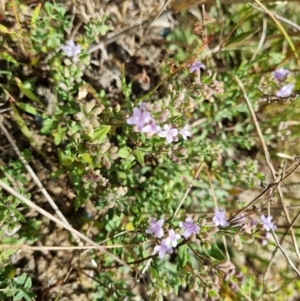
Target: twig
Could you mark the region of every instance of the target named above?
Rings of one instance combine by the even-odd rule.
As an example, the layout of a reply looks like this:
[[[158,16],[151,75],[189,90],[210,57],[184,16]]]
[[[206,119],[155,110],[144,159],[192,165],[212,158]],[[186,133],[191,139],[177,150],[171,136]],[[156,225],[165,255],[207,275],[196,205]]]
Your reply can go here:
[[[1,187],[15,197],[24,203],[31,208],[35,210],[44,216],[48,218],[64,228],[83,240],[88,243],[95,247],[112,258],[123,266],[130,268],[128,264],[123,261],[119,258],[109,252],[102,246],[100,246],[96,243],[78,231],[73,228],[69,225],[64,223],[60,220],[40,207],[38,206],[34,203],[20,194],[8,185],[1,180],[0,181],[0,187]]]

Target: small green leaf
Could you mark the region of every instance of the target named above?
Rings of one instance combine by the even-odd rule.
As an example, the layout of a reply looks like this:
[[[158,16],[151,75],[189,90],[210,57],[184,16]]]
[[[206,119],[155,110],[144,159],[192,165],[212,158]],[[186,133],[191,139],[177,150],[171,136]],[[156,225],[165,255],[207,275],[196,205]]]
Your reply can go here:
[[[50,2],[45,2],[44,7],[43,5],[44,9],[48,15],[49,16],[51,17],[54,7]]]
[[[16,300],[22,300],[25,296],[26,295],[24,291],[23,290],[19,290],[17,294],[14,296],[14,300],[18,301]]]
[[[10,210],[15,216],[16,217],[18,221],[22,222],[26,222],[26,220],[22,214],[15,208],[12,208],[11,206]]]
[[[237,43],[246,39],[250,37],[256,33],[258,31],[252,30],[251,31],[245,32],[242,33],[232,38],[226,45],[227,46],[232,44]]]
[[[39,16],[39,15],[41,8],[41,3],[39,3],[34,10],[32,15],[31,22],[31,28],[35,27],[36,26],[36,22]]]
[[[30,277],[28,277],[25,282],[24,287],[26,289],[30,289],[32,285],[32,281]]]
[[[28,104],[21,102],[17,102],[16,105],[26,112],[36,116],[37,114],[38,116],[38,113],[36,109],[32,106]]]
[[[61,143],[65,136],[67,130],[66,128],[58,127],[57,131],[53,133],[54,139],[54,143],[55,145],[59,145]]]
[[[14,119],[18,125],[21,131],[24,135],[32,144],[35,148],[39,150],[39,148],[34,139],[33,136],[28,128],[26,124],[20,115],[18,111],[13,103],[11,103],[11,106],[13,114]]]
[[[58,156],[60,163],[64,166],[69,166],[73,164],[71,163],[73,163],[75,159],[74,155],[70,154],[64,154],[59,148],[58,151]]]
[[[6,61],[14,64],[18,66],[19,64],[19,62],[14,59],[11,55],[6,52],[1,52],[0,54],[0,58]]]
[[[0,32],[9,34],[13,34],[16,33],[12,30],[8,28],[1,24],[0,25]]]
[[[124,159],[128,158],[131,152],[131,149],[127,147],[122,147],[124,148],[119,149],[118,153],[117,151],[118,156]]]
[[[27,277],[26,273],[22,273],[19,277],[15,278],[14,281],[15,282],[20,285],[23,285],[25,282]]]
[[[83,162],[86,162],[88,164],[92,164],[93,162],[93,161],[89,153],[84,153],[79,156],[80,157],[85,161]]]
[[[92,139],[96,139],[99,143],[100,142],[105,139],[107,134],[110,130],[111,126],[109,125],[100,125],[100,127],[94,131]]]
[[[179,247],[178,251],[178,255],[179,263],[180,267],[184,267],[186,264],[188,260],[187,247],[187,245],[183,245]]]
[[[4,272],[5,276],[9,279],[13,279],[15,276],[16,271],[14,266],[10,265],[6,265],[8,266],[5,266],[5,270]]]
[[[15,76],[15,80],[17,84],[17,85],[23,94],[27,96],[30,100],[34,101],[44,106],[44,105],[40,99],[29,89],[26,87],[25,86],[21,81],[21,80],[16,77]]]
[[[223,253],[219,248],[216,243],[212,243],[214,244],[211,244],[211,248],[208,253],[210,256],[218,260],[222,261],[226,259],[226,257]]]
[[[135,157],[137,161],[140,165],[144,166],[144,162],[145,164],[144,159],[145,153],[142,151],[136,149],[133,153],[133,154]]]

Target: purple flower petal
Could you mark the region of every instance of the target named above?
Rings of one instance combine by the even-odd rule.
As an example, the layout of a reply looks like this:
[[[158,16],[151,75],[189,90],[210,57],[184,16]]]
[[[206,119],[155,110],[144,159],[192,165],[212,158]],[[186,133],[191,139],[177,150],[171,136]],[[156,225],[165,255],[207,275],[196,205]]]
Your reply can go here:
[[[293,92],[294,85],[292,84],[287,84],[283,86],[276,94],[277,97],[289,97]]]
[[[179,131],[179,132],[182,136],[184,140],[187,140],[187,137],[191,137],[192,135],[192,134],[189,129],[189,127],[187,124],[186,126]]]
[[[202,69],[200,68],[205,69],[206,69],[206,66],[202,63],[198,61],[193,62],[192,64],[188,65],[190,72],[191,73],[195,72],[196,71]]]
[[[127,124],[134,125],[136,125],[138,128],[140,132],[144,126],[149,122],[152,120],[151,114],[149,112],[141,110],[135,107],[134,109],[133,107],[133,115],[127,119]]]
[[[177,245],[177,240],[180,239],[181,235],[176,233],[175,232],[172,228],[170,231],[169,229],[169,235],[166,240],[169,245],[173,247],[176,247]]]
[[[80,46],[75,44],[73,40],[69,40],[66,45],[62,46],[61,49],[65,52],[67,56],[72,57],[77,60],[78,59],[77,56],[81,51],[81,47]]]
[[[173,128],[172,127],[172,126],[168,124],[165,124],[162,130],[158,133],[159,137],[167,138],[166,139],[167,144],[171,143],[172,142],[177,140],[178,130],[179,129]]]
[[[159,238],[163,237],[164,233],[162,228],[164,224],[164,219],[161,219],[157,221],[153,218],[151,218],[149,222],[150,226],[147,228],[145,232],[149,234],[151,234]]]
[[[165,254],[169,253],[167,254],[171,254],[173,253],[173,249],[170,247],[168,242],[167,239],[163,239],[160,245],[157,245],[154,249],[154,251],[159,253],[159,258],[162,259],[165,255]]]
[[[283,68],[279,68],[281,69],[278,69],[273,72],[272,71],[272,75],[273,75],[275,79],[280,81],[282,80],[288,75],[289,71],[289,70]]]
[[[226,217],[226,212],[225,210],[219,211],[219,209],[215,209],[215,214],[213,218],[213,222],[215,223],[216,227],[220,226],[224,227],[229,225],[229,224]]]
[[[266,217],[263,215],[261,215],[261,220],[263,227],[266,231],[275,230],[276,228],[276,227],[275,223],[271,221],[273,217],[271,216]]]
[[[184,232],[183,231],[183,235],[186,239],[188,238],[193,234],[198,234],[200,227],[194,223],[192,219],[189,217],[187,217],[185,221],[186,222],[181,222],[180,221],[179,226]]]

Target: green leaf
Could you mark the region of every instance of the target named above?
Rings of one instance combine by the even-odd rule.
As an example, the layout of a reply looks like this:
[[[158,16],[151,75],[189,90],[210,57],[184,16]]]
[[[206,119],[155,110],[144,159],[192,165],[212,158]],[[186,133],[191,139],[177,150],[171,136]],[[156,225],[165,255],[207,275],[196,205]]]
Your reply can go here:
[[[53,133],[54,139],[54,143],[55,145],[59,145],[61,143],[65,136],[67,130],[66,128],[58,127],[57,131]]]
[[[14,34],[15,32],[11,29],[8,28],[1,24],[0,25],[0,32],[10,34]]]
[[[133,153],[133,154],[135,157],[137,161],[140,165],[144,166],[144,159],[145,153],[142,151],[136,149]]]
[[[11,103],[11,106],[13,114],[14,119],[18,125],[21,131],[24,135],[32,144],[38,151],[39,149],[39,148],[34,139],[33,136],[28,128],[26,124],[20,115],[18,111],[13,103]]]
[[[20,285],[23,285],[25,282],[27,277],[26,273],[22,273],[19,277],[15,278],[14,281],[15,282]]]
[[[25,86],[21,81],[21,80],[16,77],[15,76],[15,80],[17,84],[17,85],[23,94],[27,96],[30,100],[34,101],[42,105],[43,107],[44,105],[40,99],[29,89],[26,87]]]
[[[93,161],[89,153],[84,153],[78,156],[81,157],[84,161],[85,162],[89,164],[92,164],[93,162]]]
[[[131,152],[131,149],[128,147],[122,147],[124,148],[120,148],[118,152],[117,151],[118,156],[124,159],[128,158]]]
[[[97,142],[100,142],[105,139],[107,134],[110,130],[111,126],[109,125],[100,125],[100,127],[94,131],[92,139],[95,139],[99,141]]]
[[[36,109],[32,106],[28,104],[21,102],[17,102],[16,105],[26,112],[36,116],[37,114],[38,116],[38,113]]]
[[[208,253],[210,256],[218,260],[222,261],[226,259],[226,257],[223,253],[219,248],[216,243],[212,243],[214,244],[211,244],[211,248]]]
[[[184,267],[186,264],[188,260],[187,245],[183,245],[179,247],[178,251],[178,255],[179,263],[180,267]]]
[[[31,22],[31,28],[35,27],[36,26],[36,22],[39,16],[39,15],[41,8],[41,3],[39,3],[35,8],[32,15]]]
[[[24,295],[25,297],[25,292],[21,290],[19,291],[18,292],[14,297],[14,300],[19,300],[23,299]]]
[[[26,289],[30,289],[32,285],[32,281],[30,277],[28,277],[25,282],[24,287]]]
[[[24,217],[17,209],[10,207],[10,211],[14,214],[18,221],[22,222],[26,222],[26,219]]]
[[[43,5],[44,9],[48,15],[49,16],[51,17],[54,7],[50,2],[45,2],[44,7]]]
[[[14,59],[11,55],[6,52],[1,52],[0,54],[0,58],[6,61],[14,64],[18,66],[19,64],[19,62]]]
[[[5,265],[5,270],[4,272],[5,276],[9,279],[13,279],[15,276],[16,271],[15,267],[11,265],[7,265],[6,267]]]
[[[226,45],[227,46],[232,44],[237,43],[246,39],[250,37],[256,33],[258,31],[253,30],[252,31],[244,32],[232,38]]]
[[[64,154],[59,148],[58,151],[58,156],[60,163],[64,166],[68,166],[72,165],[73,161],[74,163],[75,157],[75,156],[71,154]]]

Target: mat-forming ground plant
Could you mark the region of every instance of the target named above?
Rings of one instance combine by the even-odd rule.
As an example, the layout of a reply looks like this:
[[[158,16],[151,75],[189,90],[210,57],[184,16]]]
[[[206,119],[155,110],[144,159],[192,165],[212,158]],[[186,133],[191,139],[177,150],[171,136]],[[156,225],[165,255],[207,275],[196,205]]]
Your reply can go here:
[[[185,37],[196,45],[195,50],[180,60],[156,66],[161,77],[156,86],[138,98],[132,90],[132,83],[126,76],[124,66],[119,66],[120,76],[119,98],[115,99],[89,81],[85,73],[94,58],[90,50],[98,35],[103,36],[110,30],[109,16],[89,19],[81,29],[69,34],[74,27],[72,18],[63,5],[47,2],[34,8],[31,17],[23,16],[31,26],[27,28],[15,15],[18,26],[12,29],[0,24],[0,32],[5,33],[0,39],[1,63],[5,64],[6,72],[0,71],[0,104],[7,107],[0,121],[1,129],[17,156],[4,152],[0,167],[0,243],[5,246],[36,244],[42,237],[43,219],[32,213],[34,206],[27,206],[33,198],[32,181],[38,186],[61,221],[61,226],[69,231],[70,225],[81,233],[86,242],[92,242],[95,249],[88,253],[88,264],[80,267],[71,262],[72,269],[94,281],[93,300],[174,300],[188,292],[202,300],[227,300],[226,292],[236,300],[253,300],[264,285],[257,280],[258,291],[249,293],[251,271],[237,258],[252,248],[266,253],[279,247],[294,273],[300,274],[289,256],[285,254],[277,239],[278,219],[271,209],[274,199],[281,194],[280,186],[300,165],[299,157],[276,173],[272,164],[267,161],[274,179],[260,172],[257,160],[249,158],[252,151],[261,143],[266,159],[270,157],[268,146],[274,144],[273,125],[260,127],[254,112],[261,105],[256,99],[262,99],[264,105],[276,103],[290,104],[299,96],[297,89],[297,75],[286,66],[267,71],[263,77],[253,71],[266,57],[264,53],[251,64],[245,64],[246,58],[231,72],[220,72],[210,58],[208,45],[212,38],[202,42],[190,32]],[[31,300],[36,296],[46,295],[45,289],[37,293],[30,288],[37,275],[28,275],[13,262],[12,256],[15,250],[6,247],[0,257],[0,297],[9,300]],[[58,207],[35,177],[31,165],[36,169],[39,164],[49,167],[42,182],[54,186],[64,184],[65,193],[70,196],[68,203],[70,220],[66,219]],[[257,187],[260,183],[262,188],[247,199],[237,198],[242,189]],[[70,245],[82,245],[76,231],[70,231]],[[170,45],[183,37],[177,28],[168,39]],[[231,45],[230,34],[219,47]],[[247,96],[244,86],[257,85]],[[14,145],[13,138],[16,134],[23,138]],[[224,50],[224,57],[218,58],[225,61],[231,50]],[[51,287],[59,286],[61,279],[55,280]],[[289,136],[287,131],[281,137]]]

